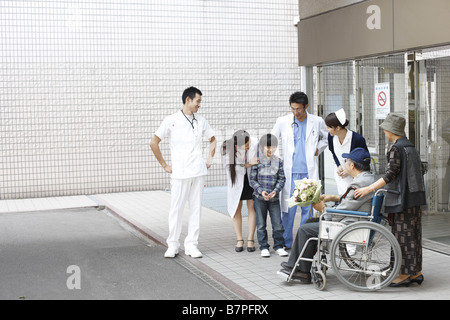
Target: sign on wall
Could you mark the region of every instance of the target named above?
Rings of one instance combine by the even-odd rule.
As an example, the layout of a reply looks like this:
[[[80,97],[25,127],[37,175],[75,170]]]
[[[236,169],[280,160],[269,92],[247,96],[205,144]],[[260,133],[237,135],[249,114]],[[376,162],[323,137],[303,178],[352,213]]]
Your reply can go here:
[[[375,113],[376,119],[385,119],[388,114],[389,114],[390,110],[390,83],[388,82],[384,82],[386,83],[381,83],[375,84]]]

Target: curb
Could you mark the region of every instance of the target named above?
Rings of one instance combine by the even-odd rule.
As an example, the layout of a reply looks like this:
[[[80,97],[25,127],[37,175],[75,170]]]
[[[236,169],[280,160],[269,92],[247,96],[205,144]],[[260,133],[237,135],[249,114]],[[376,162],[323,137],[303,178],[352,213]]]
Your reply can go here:
[[[246,289],[227,278],[210,267],[203,263],[199,259],[188,256],[182,252],[177,255],[204,273],[244,300],[262,300],[254,295]],[[154,232],[147,227],[129,218],[119,210],[107,204],[101,204],[100,206],[105,208],[112,214],[119,219],[133,228],[141,234],[163,247],[168,248],[164,238]]]

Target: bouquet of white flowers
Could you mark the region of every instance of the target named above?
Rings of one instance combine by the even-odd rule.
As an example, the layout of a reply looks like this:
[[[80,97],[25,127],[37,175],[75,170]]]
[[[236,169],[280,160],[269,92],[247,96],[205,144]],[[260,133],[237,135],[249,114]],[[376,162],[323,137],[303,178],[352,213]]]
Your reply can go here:
[[[295,186],[293,194],[288,203],[289,209],[295,205],[302,207],[310,206],[309,205],[320,201],[321,189],[321,182],[313,179],[304,178],[304,179],[295,181]]]

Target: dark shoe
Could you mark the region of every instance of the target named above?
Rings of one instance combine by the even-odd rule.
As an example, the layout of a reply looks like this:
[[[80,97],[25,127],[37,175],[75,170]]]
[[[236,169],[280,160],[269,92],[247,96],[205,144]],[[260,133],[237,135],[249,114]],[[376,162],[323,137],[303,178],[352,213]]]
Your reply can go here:
[[[298,271],[297,271],[293,273],[292,279],[299,281],[303,284],[310,284],[311,282],[311,274],[309,273],[305,273]]]
[[[256,250],[254,246],[252,247],[247,246],[247,251],[250,252],[254,252]],[[248,242],[250,242],[254,243],[254,240],[248,240]]]
[[[311,282],[311,274],[309,273],[304,273],[299,271],[295,271],[290,279],[298,281],[302,284],[310,284]],[[278,272],[283,273],[289,276],[291,273],[293,268],[289,269],[284,268]]]
[[[424,279],[423,275],[420,275],[412,279],[410,278],[411,283],[417,283],[418,285],[422,285],[421,284],[424,280]]]
[[[404,286],[409,287],[409,285],[410,285],[412,281],[408,278],[406,278],[406,279],[397,283],[392,283],[388,286],[391,287],[402,287]]]
[[[235,249],[236,252],[242,252],[244,250],[242,245],[242,247],[240,247],[236,246]],[[244,242],[244,240],[237,240],[237,242]]]
[[[286,270],[292,271],[293,267],[289,266],[287,262],[283,262],[279,265],[284,269],[288,269]]]

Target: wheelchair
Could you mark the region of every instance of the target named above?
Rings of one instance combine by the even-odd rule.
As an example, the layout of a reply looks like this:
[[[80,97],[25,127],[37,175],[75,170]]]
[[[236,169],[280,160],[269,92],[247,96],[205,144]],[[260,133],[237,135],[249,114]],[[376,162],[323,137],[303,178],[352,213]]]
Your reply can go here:
[[[338,280],[351,289],[359,291],[377,291],[387,286],[399,275],[402,257],[400,246],[390,230],[386,228],[387,222],[381,212],[385,192],[394,192],[389,190],[381,189],[375,193],[372,202],[371,212],[350,211],[327,208],[326,212],[319,217],[319,234],[317,238],[309,238],[300,254],[292,271],[289,275],[278,271],[279,276],[285,281],[289,282],[294,281],[293,276],[301,260],[312,262],[311,274],[313,283],[318,290],[324,290],[327,282],[326,275],[328,269],[333,270]],[[313,259],[305,258],[303,254],[309,243],[317,241],[317,249]]]

